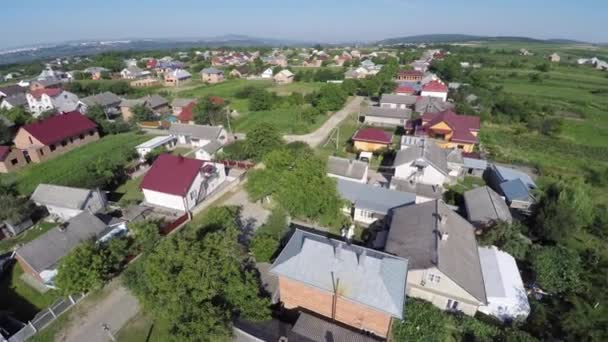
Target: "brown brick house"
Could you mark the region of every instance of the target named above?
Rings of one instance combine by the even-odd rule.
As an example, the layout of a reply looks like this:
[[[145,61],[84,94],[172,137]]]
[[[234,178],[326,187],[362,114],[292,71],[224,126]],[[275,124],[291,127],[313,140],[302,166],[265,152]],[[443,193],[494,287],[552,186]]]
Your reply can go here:
[[[313,233],[297,229],[270,269],[272,273],[278,276],[280,301],[286,309],[302,309],[310,311],[360,330],[372,333],[380,337],[388,337],[393,318],[402,319],[405,299],[405,289],[407,273],[407,260],[370,249],[350,244]]]
[[[14,144],[17,149],[22,150],[27,162],[32,162],[39,163],[71,150],[79,146],[85,145],[91,142],[99,139],[97,127],[95,123],[79,112],[75,111],[60,115],[56,115],[21,127],[14,138]]]
[[[14,171],[28,164],[27,163],[22,151],[18,149],[8,146],[0,146],[0,173],[6,173]]]

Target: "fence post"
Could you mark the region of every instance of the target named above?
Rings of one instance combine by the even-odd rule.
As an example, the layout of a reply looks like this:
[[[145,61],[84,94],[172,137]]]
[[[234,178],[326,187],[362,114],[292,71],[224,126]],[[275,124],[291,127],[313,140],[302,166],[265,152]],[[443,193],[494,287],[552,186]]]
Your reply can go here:
[[[35,333],[38,332],[38,331],[34,325],[33,325],[31,321],[28,321],[28,325],[33,329]]]
[[[72,305],[76,304],[76,303],[72,297],[72,295],[68,295],[68,297],[70,301],[72,304]]]
[[[52,308],[52,305],[51,307],[50,305],[48,309],[51,314],[54,318],[55,320],[57,317]]]

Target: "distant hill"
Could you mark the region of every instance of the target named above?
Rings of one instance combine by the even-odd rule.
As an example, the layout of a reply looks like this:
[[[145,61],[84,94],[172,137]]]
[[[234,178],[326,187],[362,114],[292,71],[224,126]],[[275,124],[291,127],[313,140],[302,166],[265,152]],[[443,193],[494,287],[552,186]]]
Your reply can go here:
[[[512,42],[547,43],[560,44],[570,44],[585,43],[579,41],[564,39],[549,39],[545,40],[526,37],[510,36],[482,36],[459,34],[430,34],[426,35],[419,35],[393,38],[382,40],[376,43],[378,44],[387,45],[408,44],[431,43],[461,43],[477,41]]]

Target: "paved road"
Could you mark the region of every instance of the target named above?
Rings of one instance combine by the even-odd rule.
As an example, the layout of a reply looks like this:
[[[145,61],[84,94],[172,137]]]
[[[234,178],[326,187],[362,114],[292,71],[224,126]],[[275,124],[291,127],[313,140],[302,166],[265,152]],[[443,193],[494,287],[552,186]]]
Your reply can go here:
[[[96,301],[92,307],[85,311],[86,313],[82,316],[75,318],[71,321],[68,329],[56,337],[57,341],[66,342],[105,342],[110,341],[108,333],[103,330],[102,324],[108,324],[112,332],[116,334],[118,330],[139,312],[139,304],[136,298],[128,292],[128,290],[121,285],[115,284],[116,288],[111,289],[107,295],[99,301]]]
[[[355,97],[346,104],[344,108],[334,114],[318,129],[312,133],[301,135],[285,135],[284,138],[288,143],[297,141],[301,141],[307,143],[313,148],[318,146],[327,140],[331,131],[339,125],[349,115],[353,113],[359,113],[361,104],[364,99],[363,97]]]

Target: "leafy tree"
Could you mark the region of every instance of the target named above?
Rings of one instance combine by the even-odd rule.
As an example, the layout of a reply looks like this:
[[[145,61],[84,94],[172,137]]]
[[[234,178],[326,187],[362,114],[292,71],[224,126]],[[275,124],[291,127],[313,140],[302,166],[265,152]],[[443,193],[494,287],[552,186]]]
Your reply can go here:
[[[252,272],[245,269],[238,240],[239,232],[237,226],[238,214],[234,209],[225,207],[210,208],[199,227],[182,234],[174,235],[161,241],[139,266],[132,269],[127,277],[127,284],[141,301],[154,315],[168,323],[172,341],[195,340],[227,340],[231,335],[231,319],[239,316],[249,320],[261,320],[269,318],[269,300],[259,296],[259,285]]]
[[[130,250],[130,243],[129,239],[125,238],[113,238],[103,247],[104,257],[106,258],[106,262],[112,271],[113,272],[118,272],[122,267],[125,262],[126,258],[129,254]]]
[[[532,257],[531,261],[535,276],[540,286],[550,292],[558,294],[566,292],[578,291],[582,288],[581,277],[581,263],[579,255],[575,252],[562,246],[550,246],[548,247],[540,247],[532,253]]]
[[[57,111],[53,109],[49,109],[51,110],[48,110],[41,112],[37,118],[39,120],[43,120],[54,116],[57,115]]]
[[[10,142],[12,137],[12,135],[10,129],[6,126],[2,120],[0,120],[0,144],[4,144]]]
[[[210,96],[196,102],[198,103],[193,107],[194,120],[196,124],[209,125],[221,125],[225,124],[226,116],[224,110],[223,105],[213,101],[213,97]]]
[[[100,125],[105,121],[108,120],[107,114],[101,105],[95,105],[87,109],[86,115],[97,124]]]
[[[251,250],[257,262],[270,262],[272,257],[279,246],[279,240],[276,238],[268,234],[256,234],[253,238],[251,242]]]
[[[154,120],[154,116],[152,112],[148,107],[143,105],[144,104],[139,104],[134,106],[131,110],[133,114],[132,120],[137,121],[135,122],[149,121]]]
[[[14,223],[19,223],[29,216],[33,211],[33,205],[27,198],[19,197],[19,196],[13,184],[6,184],[0,183],[0,203],[2,203],[0,213],[0,222],[7,220]]]
[[[593,219],[593,206],[590,195],[590,189],[588,185],[584,183],[579,179],[572,179],[567,182],[563,181],[557,181],[548,185],[542,195],[533,215],[534,223],[534,231],[536,235],[544,239],[555,241],[560,241],[566,237],[574,234],[582,228],[590,225]]]
[[[90,241],[80,245],[75,248],[66,256],[61,261],[55,281],[56,285],[64,295],[86,292],[96,289],[101,288],[109,272],[109,266],[107,262],[99,251],[95,241]]]
[[[4,116],[4,117],[13,122],[18,126],[21,126],[29,122],[32,118],[23,108],[19,107],[15,107],[9,110],[0,110],[0,115]]]
[[[418,299],[408,298],[404,309],[405,319],[401,321],[396,321],[392,331],[394,340],[399,342],[412,341],[441,342],[449,340],[450,336],[450,331],[446,328],[452,321],[450,317],[434,306],[430,303]]]
[[[550,71],[550,64],[545,62],[546,63],[539,64],[535,66],[535,69],[541,72],[546,72]]]
[[[518,260],[525,260],[528,252],[531,246],[531,241],[521,233],[526,229],[522,225],[517,222],[511,224],[504,222],[499,222],[498,224],[484,232],[479,238],[480,245],[487,246],[494,245],[508,253]]]
[[[248,132],[244,148],[248,157],[254,160],[260,160],[269,152],[278,148],[284,144],[284,143],[278,129],[274,125],[266,123],[259,123]]]
[[[162,154],[167,152],[166,148],[161,146],[161,147],[156,148],[149,152],[145,157],[146,162],[148,165],[152,165],[157,158]]]
[[[249,99],[249,109],[252,111],[258,111],[271,110],[276,100],[276,95],[267,91],[267,90],[258,87],[253,90],[250,94]]]
[[[145,252],[151,251],[153,247],[157,244],[161,237],[159,230],[159,222],[150,220],[135,222],[129,225],[129,230],[134,236],[136,245],[138,246]]]

